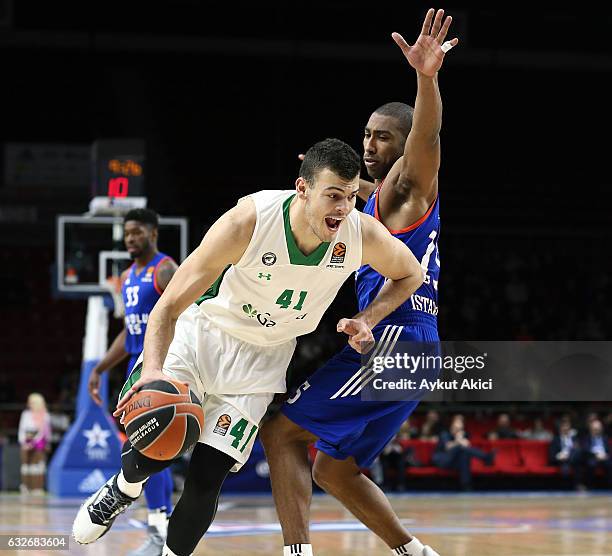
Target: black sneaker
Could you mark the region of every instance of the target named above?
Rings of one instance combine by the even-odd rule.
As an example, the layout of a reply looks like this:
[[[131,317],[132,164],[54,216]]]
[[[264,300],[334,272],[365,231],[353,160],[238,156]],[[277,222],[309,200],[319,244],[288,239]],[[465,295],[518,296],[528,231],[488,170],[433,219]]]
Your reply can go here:
[[[106,533],[112,525],[116,517],[126,509],[136,498],[129,497],[120,490],[117,484],[118,473],[112,477],[95,493],[86,500],[79,510],[73,524],[72,532],[75,540],[82,545],[94,542]]]

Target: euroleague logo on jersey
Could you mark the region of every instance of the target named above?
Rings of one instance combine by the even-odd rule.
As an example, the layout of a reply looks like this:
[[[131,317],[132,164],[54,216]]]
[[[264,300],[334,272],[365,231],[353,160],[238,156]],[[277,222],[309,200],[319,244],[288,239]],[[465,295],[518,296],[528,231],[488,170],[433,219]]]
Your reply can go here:
[[[277,258],[275,254],[271,252],[267,252],[262,256],[262,260],[263,264],[267,266],[271,266],[276,262]]]
[[[344,263],[346,252],[346,246],[344,242],[339,242],[334,245],[330,262],[333,264],[339,264]]]
[[[143,277],[141,281],[144,282],[149,282],[149,283],[153,282],[153,278],[155,270],[155,266],[151,266],[147,268],[146,273]]]
[[[219,417],[213,432],[222,436],[225,436],[231,424],[231,418],[228,414],[224,414]]]

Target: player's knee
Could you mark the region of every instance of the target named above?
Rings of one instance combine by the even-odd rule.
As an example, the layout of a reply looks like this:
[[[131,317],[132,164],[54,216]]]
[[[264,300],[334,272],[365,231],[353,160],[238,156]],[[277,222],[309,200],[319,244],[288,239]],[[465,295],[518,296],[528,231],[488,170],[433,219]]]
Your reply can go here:
[[[312,477],[315,483],[321,488],[327,491],[334,485],[339,484],[343,478],[341,473],[338,473],[336,468],[327,461],[317,458],[313,464],[312,473]]]
[[[332,493],[334,489],[340,486],[345,478],[340,472],[339,474],[334,467],[320,462],[315,462],[312,471],[312,477],[315,483],[321,488],[327,492]]]
[[[208,494],[208,493],[218,491],[221,487],[225,477],[210,471],[210,469],[205,468],[197,471],[191,471],[190,474],[185,482],[183,496],[188,497],[193,497],[197,499]]]
[[[321,488],[327,491],[327,487],[329,483],[329,472],[322,466],[315,463],[312,468],[312,478],[315,483]]]
[[[186,480],[184,490],[188,495],[201,496],[211,492],[218,492],[230,470],[236,462],[234,458],[206,444],[198,443],[194,449],[191,458],[189,470]]]
[[[312,472],[313,479],[318,486],[329,492],[334,489],[340,488],[344,485],[350,482],[353,478],[362,473],[354,461],[350,458],[346,460],[337,460],[319,451],[313,465]]]

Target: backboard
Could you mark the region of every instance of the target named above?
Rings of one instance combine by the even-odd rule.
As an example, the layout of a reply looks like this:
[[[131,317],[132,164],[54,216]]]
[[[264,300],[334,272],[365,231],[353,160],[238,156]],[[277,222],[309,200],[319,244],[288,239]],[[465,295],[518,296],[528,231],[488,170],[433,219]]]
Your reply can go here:
[[[105,277],[120,274],[131,262],[123,244],[123,217],[108,216],[58,215],[57,219],[56,232],[56,274],[57,288],[60,293],[95,295],[108,293],[108,289],[101,285]],[[159,250],[169,255],[180,264],[186,258],[188,249],[188,223],[186,218],[160,217],[158,246]]]

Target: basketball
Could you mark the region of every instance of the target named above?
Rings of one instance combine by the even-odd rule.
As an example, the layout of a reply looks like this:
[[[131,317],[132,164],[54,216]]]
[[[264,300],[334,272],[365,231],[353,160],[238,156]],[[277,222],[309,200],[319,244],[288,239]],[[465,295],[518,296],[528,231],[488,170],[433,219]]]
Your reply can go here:
[[[130,400],[125,410],[123,420],[128,438],[133,447],[147,457],[157,460],[173,460],[192,448],[199,439],[204,423],[204,415],[200,400],[188,386],[173,380],[158,380],[144,385]]]

